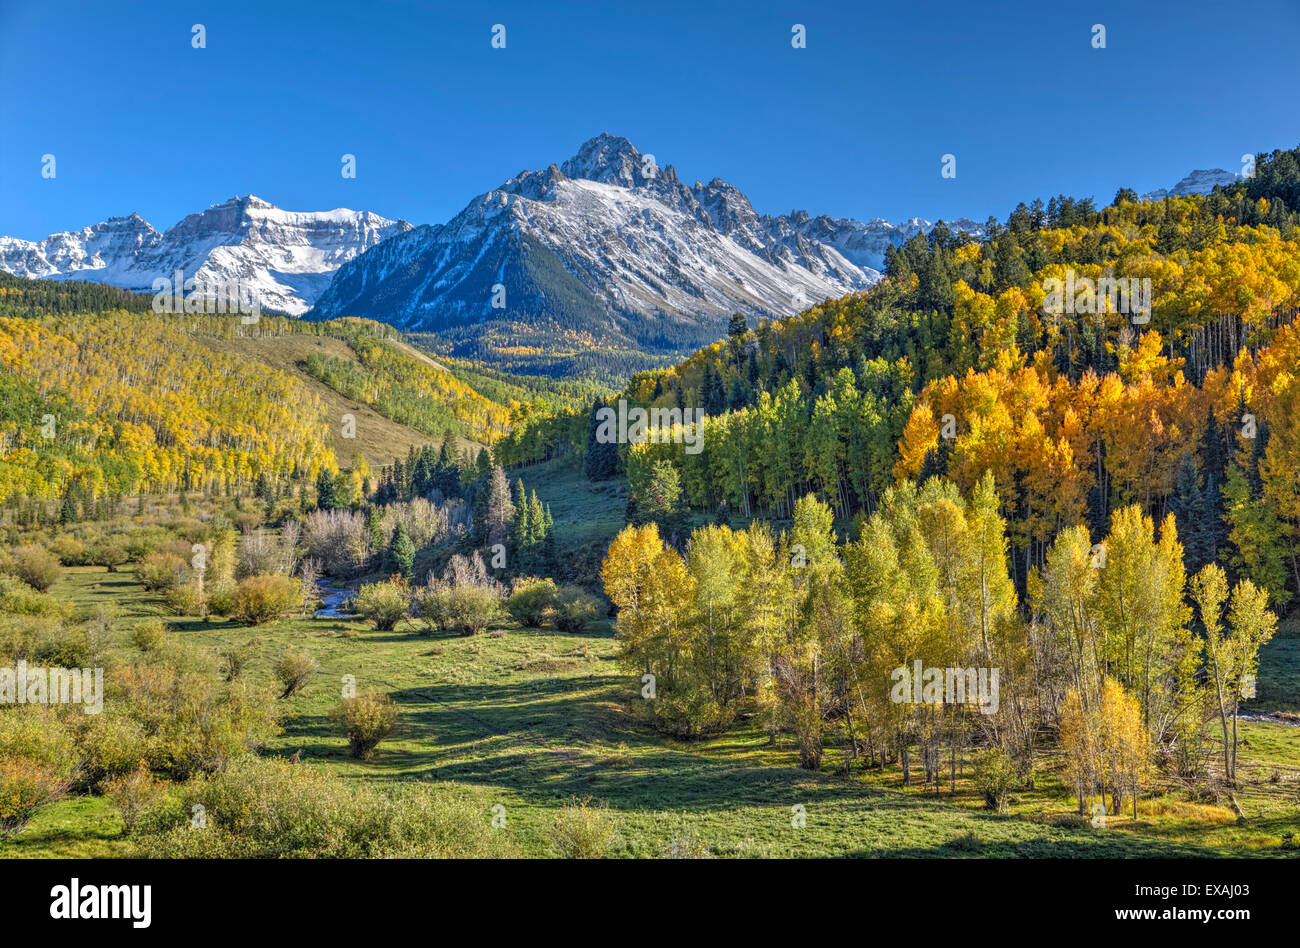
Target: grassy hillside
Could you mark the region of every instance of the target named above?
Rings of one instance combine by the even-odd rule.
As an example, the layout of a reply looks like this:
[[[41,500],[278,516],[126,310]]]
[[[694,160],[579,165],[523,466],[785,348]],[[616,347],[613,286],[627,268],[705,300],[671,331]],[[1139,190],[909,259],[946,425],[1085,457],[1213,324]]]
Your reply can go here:
[[[348,397],[308,373],[303,367],[309,357],[314,355],[360,366],[360,362],[351,347],[343,340],[327,336],[292,334],[272,337],[201,338],[202,343],[216,351],[258,361],[295,379],[319,400],[323,416],[331,420],[324,436],[324,442],[333,452],[341,465],[350,465],[353,452],[359,453],[373,470],[407,454],[410,447],[431,443],[440,444],[442,439],[402,424],[386,417],[365,401]],[[342,419],[345,414],[352,414],[356,420],[355,439],[342,438]],[[412,358],[420,358],[412,349]]]

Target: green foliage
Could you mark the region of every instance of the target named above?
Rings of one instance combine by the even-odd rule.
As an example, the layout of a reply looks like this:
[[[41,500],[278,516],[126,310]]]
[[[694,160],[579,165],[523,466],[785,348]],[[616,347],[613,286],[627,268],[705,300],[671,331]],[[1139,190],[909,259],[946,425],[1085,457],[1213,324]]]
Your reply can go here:
[[[482,633],[501,617],[502,609],[500,598],[493,590],[482,586],[435,584],[423,592],[418,603],[418,611],[430,630],[442,632],[453,632],[468,636]]]
[[[140,854],[153,858],[462,858],[507,856],[510,852],[504,834],[494,832],[483,815],[458,789],[421,786],[395,788],[386,792],[350,786],[320,767],[277,760],[253,759],[240,762],[212,776],[185,787],[179,798],[153,812],[141,824]],[[204,807],[206,827],[192,830],[188,818],[194,805]]]
[[[111,800],[122,820],[124,834],[132,835],[142,816],[161,802],[166,792],[166,786],[163,782],[156,780],[146,767],[142,766],[130,773],[116,777],[106,782],[103,795]]]
[[[348,740],[352,757],[363,760],[370,760],[377,745],[391,733],[398,716],[398,707],[387,694],[366,693],[350,698],[343,698],[332,713],[333,719],[343,727]]]
[[[556,814],[549,835],[549,840],[557,857],[569,859],[589,859],[604,858],[612,847],[617,836],[617,825],[605,804],[593,804],[590,797],[579,799],[575,797]]]
[[[407,615],[409,604],[409,596],[404,582],[382,582],[363,585],[352,601],[352,609],[362,618],[374,623],[376,629],[382,631],[390,631]]]
[[[558,630],[567,633],[576,633],[581,632],[598,619],[603,610],[600,600],[576,586],[562,586],[554,596],[553,621]]]
[[[399,523],[394,529],[388,548],[388,558],[392,567],[407,584],[413,582],[413,567],[416,550],[413,542],[403,524]]]
[[[33,588],[41,592],[47,591],[61,577],[62,571],[58,558],[44,547],[30,544],[15,548],[0,560],[0,570],[15,576]]]
[[[301,691],[312,676],[319,670],[319,666],[309,653],[301,650],[287,650],[279,656],[272,671],[283,687],[281,698],[287,698]]]
[[[234,595],[235,600],[234,617],[255,626],[290,614],[302,604],[302,594],[299,584],[287,576],[275,574],[249,576],[239,583]]]
[[[43,807],[62,796],[67,784],[46,766],[25,758],[13,758],[1,757],[0,762],[0,840],[15,836],[32,818]]]
[[[550,579],[539,579],[535,577],[525,577],[515,581],[510,595],[506,602],[506,610],[525,627],[538,628],[551,619],[556,605],[557,589],[555,582]]]
[[[1004,751],[994,748],[981,751],[975,755],[973,780],[977,789],[984,799],[987,806],[1000,812],[1005,812],[1012,792],[1019,783],[1019,777],[1013,761]]]
[[[162,622],[151,620],[137,624],[132,630],[131,635],[132,644],[143,652],[150,653],[159,651],[162,647],[167,636],[167,628]]]

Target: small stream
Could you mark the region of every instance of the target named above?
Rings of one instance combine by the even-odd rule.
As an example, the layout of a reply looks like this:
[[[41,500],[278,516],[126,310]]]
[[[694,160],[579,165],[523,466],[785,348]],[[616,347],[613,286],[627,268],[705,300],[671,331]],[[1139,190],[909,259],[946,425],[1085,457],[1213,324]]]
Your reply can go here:
[[[1255,713],[1239,712],[1238,719],[1244,721],[1252,721],[1281,724],[1294,727],[1300,727],[1300,718],[1293,714]]]
[[[321,607],[313,613],[315,617],[339,618],[354,615],[348,609],[352,595],[352,590],[334,587],[328,580],[317,580],[318,593],[321,599]]]

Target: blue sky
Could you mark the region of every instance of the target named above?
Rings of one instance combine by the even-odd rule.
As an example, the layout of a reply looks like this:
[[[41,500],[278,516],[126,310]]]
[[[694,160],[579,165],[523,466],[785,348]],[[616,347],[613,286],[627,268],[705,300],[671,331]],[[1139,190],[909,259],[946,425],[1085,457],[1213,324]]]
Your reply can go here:
[[[623,135],[689,182],[720,176],[746,191],[758,212],[808,211],[855,217],[1004,217],[1016,201],[1061,192],[1109,200],[1117,187],[1167,188],[1193,167],[1239,169],[1241,154],[1300,144],[1298,0],[1243,2],[875,2],[542,2],[177,2],[94,3],[0,0],[0,233],[31,239],[136,210],[160,229],[235,194],[255,193],[289,210],[366,209],[418,223],[444,222],[475,196],[519,172],[561,161],[601,130]],[[357,155],[357,179],[340,177],[342,154]],[[57,178],[41,178],[41,155],[56,155]],[[794,23],[806,25],[807,49],[790,47]],[[506,49],[491,49],[491,27],[506,25]],[[1106,25],[1107,48],[1091,47],[1092,24]],[[945,153],[957,156],[957,178],[939,176]],[[190,46],[194,23],[207,27],[207,48]]]

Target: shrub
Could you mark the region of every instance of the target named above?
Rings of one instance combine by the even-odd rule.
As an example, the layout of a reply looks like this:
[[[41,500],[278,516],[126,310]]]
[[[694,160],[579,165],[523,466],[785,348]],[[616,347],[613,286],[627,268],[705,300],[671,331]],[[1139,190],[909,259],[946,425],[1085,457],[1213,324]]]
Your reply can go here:
[[[156,551],[145,555],[136,566],[135,575],[138,581],[149,591],[164,591],[176,584],[186,568],[186,562],[179,556],[170,552]]]
[[[156,751],[152,754],[142,725],[127,714],[107,710],[99,715],[82,715],[74,719],[76,745],[79,763],[78,782],[84,789],[92,789],[106,781],[130,773],[141,761],[157,755]]]
[[[376,630],[389,631],[407,614],[409,595],[403,582],[381,582],[363,586],[352,601],[352,609],[361,617],[374,623]]]
[[[227,617],[233,614],[237,607],[236,590],[233,586],[211,590],[207,595],[206,605],[210,614],[222,617]]]
[[[234,616],[253,625],[264,623],[289,614],[301,604],[301,592],[298,583],[285,575],[258,575],[248,577],[240,582],[235,592],[235,603]]]
[[[47,616],[36,617],[28,616],[14,616],[0,614],[0,656],[7,657],[11,663],[21,659],[32,661],[35,653],[42,643],[62,634],[62,625],[57,617]]]
[[[104,566],[108,572],[116,572],[118,567],[126,563],[130,559],[124,538],[115,536],[102,541],[93,551],[90,556],[94,564]]]
[[[35,545],[26,545],[14,549],[8,559],[6,570],[40,592],[45,592],[58,580],[62,572],[58,557],[43,547]]]
[[[237,548],[236,576],[240,578],[263,574],[275,574],[290,575],[296,563],[296,549],[301,530],[296,522],[289,522],[278,537],[259,528],[252,532],[246,532],[238,539]]]
[[[556,599],[557,587],[553,580],[529,577],[519,579],[515,581],[513,590],[506,603],[506,610],[525,627],[538,628],[551,618]]]
[[[21,758],[43,765],[53,774],[62,779],[71,778],[77,767],[78,755],[74,733],[70,723],[83,715],[66,715],[51,707],[33,704],[18,711],[12,710],[0,711],[0,758]]]
[[[117,742],[103,752],[106,774],[110,776],[131,772],[143,759],[154,772],[165,772],[182,781],[197,773],[211,772],[263,745],[276,731],[274,697],[268,690],[249,687],[242,682],[222,683],[213,664],[196,650],[179,648],[165,651],[162,660],[145,664],[114,667],[106,683],[105,713],[86,716],[87,719],[126,718],[113,729],[96,722],[91,733]]]
[[[63,612],[58,601],[47,595],[36,591],[15,577],[7,575],[0,575],[0,613],[6,613],[34,617],[59,617]]]
[[[167,606],[176,616],[197,616],[202,615],[204,608],[204,599],[198,580],[191,580],[184,582],[178,582],[165,592],[164,599]]]
[[[557,593],[554,611],[554,622],[557,629],[564,632],[575,633],[585,630],[587,626],[598,618],[602,610],[602,604],[597,598],[574,586],[563,586]]]
[[[147,527],[134,530],[127,536],[126,547],[132,559],[139,561],[149,554],[157,550],[166,539],[166,533],[159,527]]]
[[[352,756],[362,760],[369,760],[378,744],[390,735],[398,715],[398,707],[388,695],[370,693],[351,698],[343,698],[332,713],[333,719],[343,726],[348,739]]]
[[[309,654],[303,651],[287,651],[280,656],[274,667],[274,673],[284,688],[281,698],[289,697],[303,688],[308,680],[318,669],[317,664]]]
[[[241,534],[248,534],[253,530],[261,525],[263,519],[261,513],[250,511],[236,512],[231,518],[231,521]]]
[[[89,666],[92,653],[90,640],[86,629],[82,627],[66,627],[60,624],[45,626],[30,652],[29,659],[38,664],[67,668],[80,668]]]
[[[1019,777],[1013,761],[1006,753],[998,749],[988,749],[975,754],[973,781],[977,789],[983,796],[987,806],[1001,812],[1005,812],[1013,788],[1017,785]]]
[[[237,644],[229,644],[220,649],[218,654],[222,664],[222,672],[226,682],[232,682],[239,678],[259,643],[255,638],[241,645]]]
[[[161,648],[166,637],[167,629],[164,624],[155,620],[140,623],[131,630],[131,643],[144,652],[151,653]]]
[[[69,534],[63,534],[52,540],[49,545],[49,550],[56,555],[64,566],[75,566],[86,565],[91,554],[87,545]]]
[[[587,859],[604,857],[612,846],[616,835],[614,823],[605,804],[592,806],[590,797],[580,800],[575,797],[563,807],[554,819],[548,840],[561,858]]]
[[[500,598],[489,588],[470,586],[446,586],[435,583],[427,589],[419,604],[419,612],[430,628],[445,632],[452,631],[467,635],[477,634],[485,630],[500,617],[501,609]]]
[[[131,835],[141,815],[157,803],[166,792],[166,785],[156,779],[143,763],[129,774],[110,779],[105,785],[104,794],[115,806],[123,821],[125,834]]]
[[[10,838],[18,833],[42,807],[62,796],[66,791],[67,783],[49,767],[39,762],[19,757],[0,757],[0,839]]]
[[[356,858],[401,857],[446,858],[497,857],[511,855],[505,833],[493,830],[483,816],[483,809],[463,788],[419,785],[380,790],[351,786],[327,771],[309,764],[248,757],[205,779],[188,784],[174,806],[158,808],[142,821],[141,855],[157,858]],[[207,828],[200,832],[191,831],[187,817],[195,804],[204,806]]]

